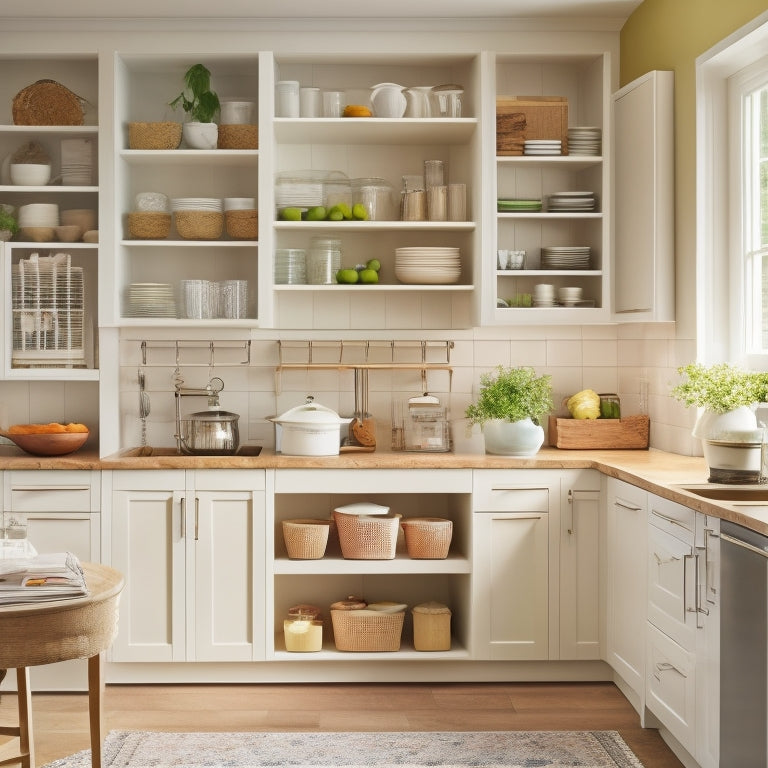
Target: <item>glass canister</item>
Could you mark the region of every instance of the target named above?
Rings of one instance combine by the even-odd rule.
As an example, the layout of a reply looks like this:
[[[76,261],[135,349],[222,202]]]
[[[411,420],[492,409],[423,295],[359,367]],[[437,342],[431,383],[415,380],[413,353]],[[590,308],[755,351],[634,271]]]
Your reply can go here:
[[[614,393],[599,393],[600,403],[600,416],[604,419],[619,419],[621,416],[620,399],[618,395]]]
[[[318,609],[313,606],[298,606],[289,610],[288,615],[284,620],[284,634],[286,650],[290,652],[316,652],[322,650],[323,622]]]
[[[306,257],[306,276],[308,284],[336,284],[336,274],[341,267],[341,240],[321,237],[313,237],[310,242],[310,247]]]
[[[369,220],[378,221],[390,221],[395,219],[393,202],[394,192],[392,185],[386,180],[382,178],[360,178],[352,180],[352,205],[361,204],[365,209]]]

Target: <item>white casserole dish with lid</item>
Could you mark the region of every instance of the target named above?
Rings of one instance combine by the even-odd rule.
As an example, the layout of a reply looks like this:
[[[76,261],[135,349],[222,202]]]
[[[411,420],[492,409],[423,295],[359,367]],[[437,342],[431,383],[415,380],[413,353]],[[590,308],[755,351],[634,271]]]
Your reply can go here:
[[[269,419],[281,428],[281,452],[286,455],[311,456],[319,456],[338,455],[341,442],[341,425],[350,423],[352,419],[341,417],[331,409],[316,403],[311,395],[305,403],[290,409],[280,416]]]

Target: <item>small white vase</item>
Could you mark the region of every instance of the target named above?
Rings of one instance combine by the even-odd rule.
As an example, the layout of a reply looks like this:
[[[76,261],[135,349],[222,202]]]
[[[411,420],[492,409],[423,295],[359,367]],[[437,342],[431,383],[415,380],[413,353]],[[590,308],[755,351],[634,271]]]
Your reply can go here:
[[[183,136],[186,146],[193,149],[201,149],[208,150],[217,148],[218,134],[218,125],[215,123],[203,123],[191,121],[183,124]]]
[[[483,424],[483,432],[486,453],[511,456],[533,456],[538,452],[544,441],[544,428],[534,423],[529,417],[520,421],[512,422],[497,419],[488,421]]]

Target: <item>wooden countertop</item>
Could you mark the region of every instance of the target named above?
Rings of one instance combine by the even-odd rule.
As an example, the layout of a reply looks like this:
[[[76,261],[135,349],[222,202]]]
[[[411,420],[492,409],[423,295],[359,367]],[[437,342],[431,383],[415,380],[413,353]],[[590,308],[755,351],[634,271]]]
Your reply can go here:
[[[768,501],[752,506],[703,498],[678,486],[707,486],[708,470],[704,459],[654,450],[564,450],[545,446],[534,457],[518,458],[476,453],[436,453],[394,452],[381,448],[373,452],[347,453],[326,457],[286,456],[266,449],[255,455],[213,456],[206,457],[178,455],[173,448],[155,449],[147,456],[138,449],[129,449],[101,458],[93,453],[82,451],[59,457],[33,457],[13,447],[0,449],[0,469],[23,470],[49,469],[126,470],[209,469],[446,469],[554,469],[591,468],[702,512],[743,525],[768,536]],[[768,497],[768,486],[758,486],[765,489]]]

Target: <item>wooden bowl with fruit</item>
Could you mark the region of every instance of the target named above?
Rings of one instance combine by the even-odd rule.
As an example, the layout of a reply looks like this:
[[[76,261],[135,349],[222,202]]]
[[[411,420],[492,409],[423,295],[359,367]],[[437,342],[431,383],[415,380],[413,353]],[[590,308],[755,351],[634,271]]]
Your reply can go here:
[[[27,453],[38,456],[59,456],[75,452],[84,445],[89,436],[89,430],[85,425],[78,423],[63,424],[54,422],[45,424],[19,424],[10,426],[7,430],[0,433]]]

